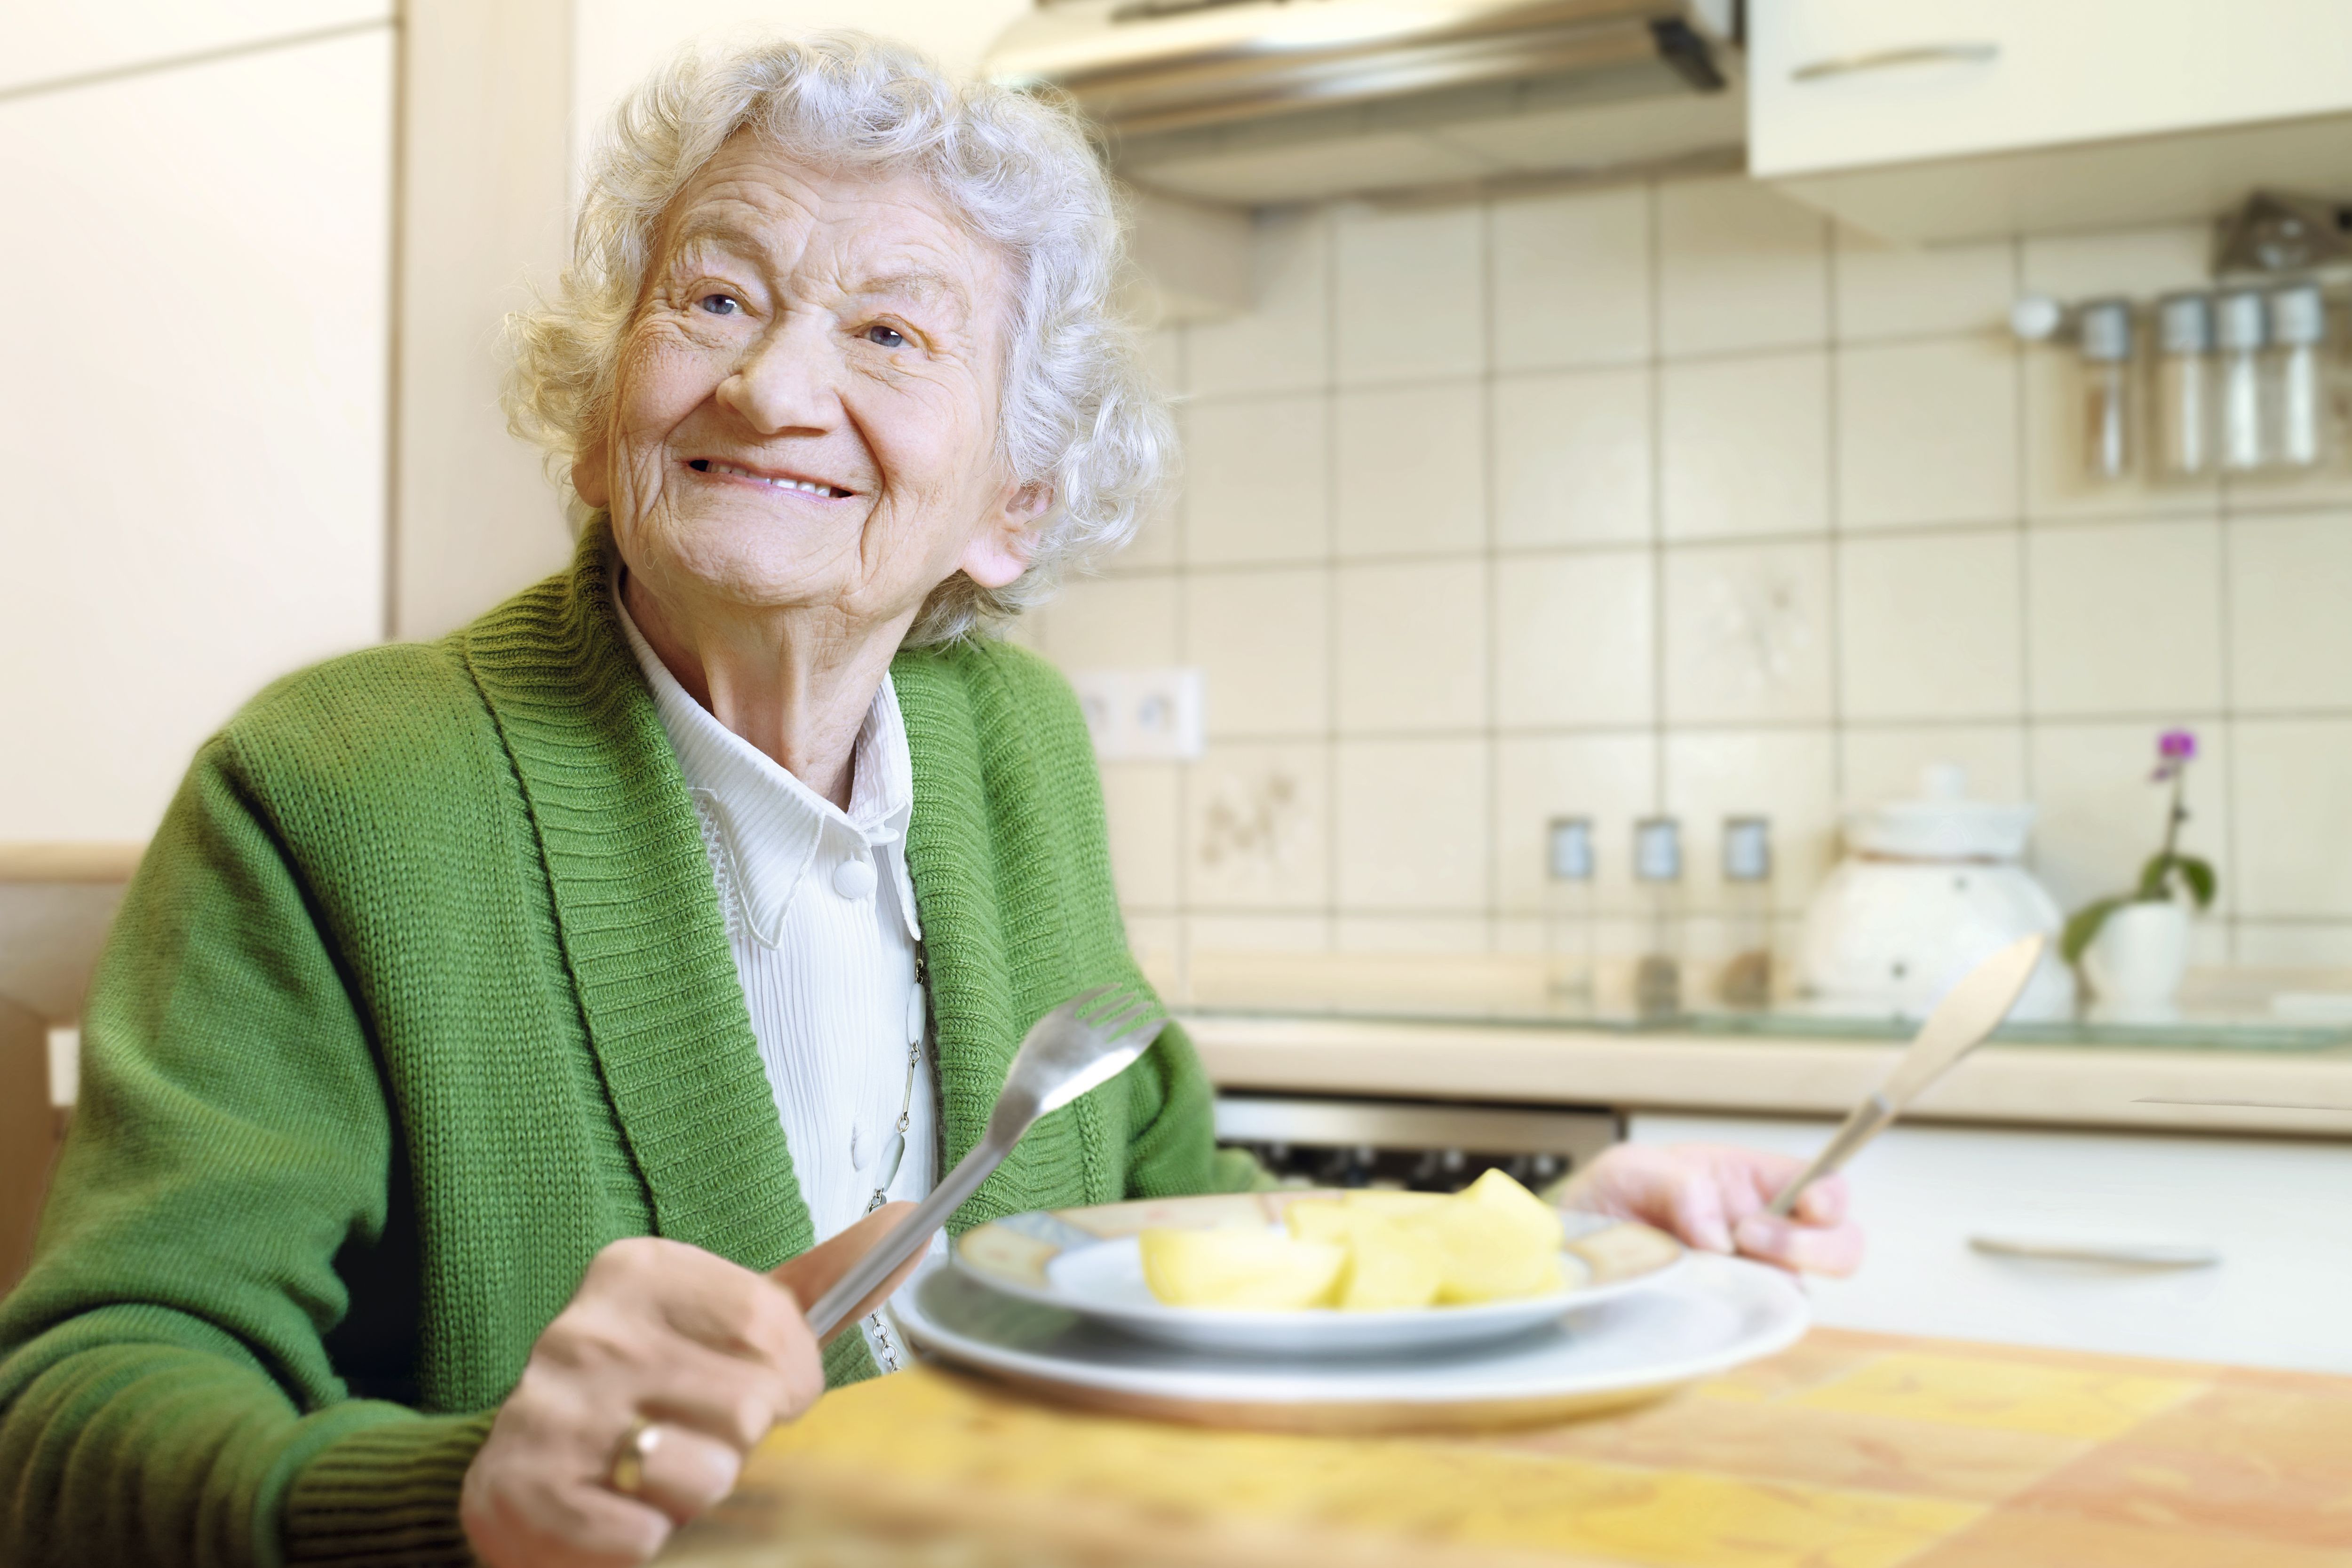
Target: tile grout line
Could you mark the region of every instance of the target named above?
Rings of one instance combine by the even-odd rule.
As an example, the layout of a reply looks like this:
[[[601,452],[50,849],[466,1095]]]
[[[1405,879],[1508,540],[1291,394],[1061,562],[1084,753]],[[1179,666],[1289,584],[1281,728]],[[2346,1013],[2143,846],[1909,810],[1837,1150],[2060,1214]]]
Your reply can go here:
[[[1326,203],[1316,217],[1323,248],[1324,366],[1322,378],[1324,547],[1320,563],[1325,601],[1326,659],[1323,737],[1325,862],[1323,869],[1323,944],[1328,951],[1338,947],[1340,861],[1340,765],[1339,730],[1341,646],[1339,580],[1337,569],[1339,526],[1337,515],[1338,457],[1337,444],[1339,330],[1339,237],[1337,207]]]
[[[1663,813],[1668,788],[1665,680],[1666,652],[1665,552],[1664,528],[1664,397],[1662,224],[1659,182],[1654,179],[1643,182],[1644,267],[1647,342],[1648,461],[1650,486],[1647,551],[1650,564],[1651,635],[1649,683],[1651,749],[1650,813]]]
[[[1499,901],[1503,844],[1499,722],[1500,666],[1496,498],[1497,480],[1495,415],[1496,318],[1497,300],[1494,203],[1489,199],[1480,204],[1482,370],[1479,400],[1483,550],[1484,686],[1482,713],[1486,767],[1485,813],[1485,929],[1486,951],[1496,952],[1500,947]]]
[[[1844,445],[1843,426],[1844,343],[1840,329],[1842,277],[1835,224],[1823,220],[1824,302],[1829,340],[1825,356],[1825,488],[1829,559],[1825,583],[1826,611],[1824,629],[1829,674],[1829,721],[1832,732],[1830,765],[1832,821],[1846,799],[1845,691],[1843,622],[1843,574],[1845,523],[1842,476]]]
[[[1191,995],[1192,951],[1190,923],[1181,912],[1190,900],[1192,862],[1192,802],[1200,759],[1183,761],[1176,770],[1174,840],[1177,882],[1172,894],[1179,911],[1173,921],[1177,989],[1189,1001]],[[1190,501],[1188,483],[1175,499],[1171,520],[1177,645],[1186,664],[1194,664],[1196,656],[1191,615],[1192,594],[1188,549]],[[1180,388],[1189,391],[1192,379],[1191,324],[1179,326],[1175,341],[1176,374]],[[1175,415],[1180,434],[1187,428],[1180,404]],[[1209,698],[1204,690],[1202,722],[1205,732]],[[1202,750],[1205,756],[1208,737],[1203,733]]]

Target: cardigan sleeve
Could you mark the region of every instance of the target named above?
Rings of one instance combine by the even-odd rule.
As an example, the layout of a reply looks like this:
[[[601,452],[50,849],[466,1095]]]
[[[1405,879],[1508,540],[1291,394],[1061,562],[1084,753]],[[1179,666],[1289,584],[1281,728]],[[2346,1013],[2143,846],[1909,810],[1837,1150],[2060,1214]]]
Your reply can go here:
[[[1139,1064],[1154,1070],[1147,1074],[1130,1070],[1133,1126],[1128,1150],[1127,1197],[1139,1198],[1249,1190],[1259,1183],[1260,1169],[1254,1156],[1243,1150],[1216,1147],[1213,1139],[1213,1090],[1192,1044],[1180,1024],[1170,1022]]]
[[[337,1254],[383,1233],[394,1124],[366,1030],[297,873],[226,738],[201,753],[126,894],[85,1009],[80,1097],[28,1274],[0,1307],[0,1561],[26,1564],[266,1564],[358,1559],[469,1563],[456,1511],[457,1485],[488,1429],[488,1416],[428,1416],[384,1401],[349,1398],[326,1344],[350,1304]]]

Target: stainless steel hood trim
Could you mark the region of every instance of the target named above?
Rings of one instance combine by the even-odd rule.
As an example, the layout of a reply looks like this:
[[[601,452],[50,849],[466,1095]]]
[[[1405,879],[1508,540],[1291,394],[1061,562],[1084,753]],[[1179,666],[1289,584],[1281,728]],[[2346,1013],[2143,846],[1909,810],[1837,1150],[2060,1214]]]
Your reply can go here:
[[[1690,0],[1249,0],[1175,13],[1137,16],[1134,0],[1063,0],[1015,24],[992,50],[985,68],[992,78],[1013,86],[1059,88],[1108,127],[1140,132],[1234,120],[1291,110],[1662,58],[1700,91],[1722,86],[1705,39],[1690,24],[1699,12]]]

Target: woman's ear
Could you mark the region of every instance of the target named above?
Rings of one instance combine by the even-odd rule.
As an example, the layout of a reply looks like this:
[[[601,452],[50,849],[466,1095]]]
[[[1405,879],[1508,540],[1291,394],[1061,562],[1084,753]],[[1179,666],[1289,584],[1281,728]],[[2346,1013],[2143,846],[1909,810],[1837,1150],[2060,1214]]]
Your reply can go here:
[[[594,510],[606,509],[610,504],[610,488],[606,465],[604,442],[601,437],[581,449],[575,457],[571,469],[571,481],[573,491],[586,506]]]
[[[1008,586],[1028,570],[1035,538],[1032,525],[1052,506],[1053,493],[1050,485],[1037,484],[1009,489],[1001,506],[990,513],[970,540],[959,566],[965,574],[981,586],[992,589]]]

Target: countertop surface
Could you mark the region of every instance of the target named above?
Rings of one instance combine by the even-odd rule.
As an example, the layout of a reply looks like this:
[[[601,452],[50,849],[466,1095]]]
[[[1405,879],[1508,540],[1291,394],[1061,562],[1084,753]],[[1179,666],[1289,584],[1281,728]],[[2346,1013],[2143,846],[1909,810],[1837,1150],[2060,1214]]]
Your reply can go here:
[[[2352,1568],[2352,1380],[1819,1330],[1789,1352],[1657,1403],[1565,1425],[1468,1437],[1314,1437],[1213,1431],[1062,1410],[925,1366],[836,1393],[754,1452],[733,1500],[679,1536],[662,1561],[687,1568],[834,1564],[1077,1564],[1512,1568]]]
[[[1163,985],[1215,1082],[1225,1088],[1423,1097],[1667,1111],[1840,1117],[1876,1085],[1896,1060],[1912,1026],[1903,1021],[1782,1012],[1747,1016],[1701,1014],[1643,1024],[1546,1005],[1525,961],[1493,958],[1444,963],[1281,958],[1225,959],[1220,968]],[[2267,1018],[2242,994],[2212,998],[2174,1023],[2021,1025],[1998,1034],[1915,1103],[1914,1120],[2336,1137],[2352,1135],[2352,1032],[2342,1023]]]

